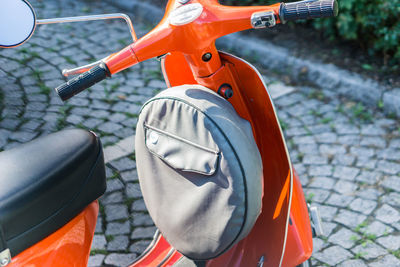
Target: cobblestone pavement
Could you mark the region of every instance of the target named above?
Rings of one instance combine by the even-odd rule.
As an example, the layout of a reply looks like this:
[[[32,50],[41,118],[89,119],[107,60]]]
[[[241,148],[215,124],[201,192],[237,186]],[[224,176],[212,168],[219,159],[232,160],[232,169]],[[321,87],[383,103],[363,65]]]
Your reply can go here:
[[[152,238],[155,228],[142,200],[137,177],[135,159],[132,146],[138,112],[142,103],[165,87],[157,61],[148,61],[132,68],[78,95],[63,105],[52,89],[64,81],[60,73],[63,68],[86,64],[121,49],[131,40],[125,25],[116,21],[58,25],[39,26],[33,38],[21,47],[9,50],[0,50],[0,150],[6,150],[35,138],[64,128],[79,127],[93,130],[100,135],[110,160],[118,157],[107,164],[108,189],[100,201],[101,207],[88,266],[125,266],[140,254]],[[314,88],[285,86],[278,78],[265,77],[272,92],[286,92],[276,100],[282,126],[286,134],[291,157],[304,185],[307,200],[319,206],[324,223],[326,237],[314,239],[314,251],[312,263],[316,266],[400,266],[400,120],[387,118],[379,112],[372,112],[363,106],[346,100],[330,99]],[[40,18],[112,12],[117,10],[99,1],[81,1],[64,0],[42,1],[31,1]],[[120,147],[133,153],[118,159],[119,150],[112,145],[122,140]],[[141,36],[150,27],[135,23],[136,29]]]

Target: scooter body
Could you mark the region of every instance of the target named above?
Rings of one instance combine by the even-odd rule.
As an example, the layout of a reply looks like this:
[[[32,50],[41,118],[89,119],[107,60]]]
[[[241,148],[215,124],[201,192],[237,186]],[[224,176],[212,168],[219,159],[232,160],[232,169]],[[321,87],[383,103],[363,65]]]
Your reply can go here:
[[[192,0],[185,6],[189,1],[170,0],[167,5],[166,14],[158,26],[148,34],[119,52],[104,59],[91,70],[56,89],[62,99],[65,100],[107,77],[145,60],[156,57],[161,57],[162,68],[167,87],[189,84],[200,84],[218,93],[229,101],[240,116],[250,122],[255,140],[262,158],[263,168],[263,196],[261,213],[250,233],[227,252],[216,258],[200,263],[206,266],[297,266],[308,259],[312,252],[312,231],[306,203],[299,179],[292,166],[285,141],[273,103],[260,74],[252,65],[237,57],[217,50],[214,43],[215,39],[233,32],[254,28],[267,28],[285,20],[329,16],[335,15],[336,1],[326,0],[330,3],[308,0],[288,5],[282,4],[258,7],[229,7],[220,5],[217,0]],[[98,204],[95,200],[59,229],[14,257],[9,266],[86,266],[98,213]],[[130,266],[171,266],[183,261],[190,261],[172,247],[158,231],[147,250]],[[312,11],[303,10],[301,14],[291,8],[305,5],[313,7]],[[9,264],[7,250],[0,251],[0,265],[5,258],[5,265]],[[74,74],[83,72],[94,65],[90,65],[68,72]],[[31,22],[27,24],[26,29],[35,28],[35,14]],[[86,16],[78,19],[68,18],[62,22],[88,20]],[[61,20],[47,20],[40,23],[57,23]],[[28,37],[19,40],[16,44],[24,43]],[[132,37],[136,39],[132,28]],[[16,0],[22,3],[26,0]]]
[[[215,259],[207,261],[206,266],[255,266],[262,263],[266,266],[279,266],[282,261],[282,266],[296,266],[307,260],[312,254],[312,234],[308,211],[299,179],[292,167],[288,152],[273,103],[261,76],[255,68],[244,60],[229,54],[220,52],[220,56],[223,62],[224,66],[228,66],[240,91],[233,93],[242,98],[238,103],[244,102],[251,115],[249,119],[253,126],[253,132],[256,139],[263,162],[264,191],[262,212],[251,232],[247,237],[221,256]],[[168,87],[197,83],[183,54],[173,53],[162,59],[162,69]],[[170,266],[184,257],[174,250],[162,236],[157,236],[152,248],[132,266],[157,266],[160,254],[164,256],[165,266]],[[233,104],[239,115],[241,112],[240,107]]]
[[[73,266],[86,266],[89,258],[92,240],[94,235],[97,218],[99,210],[99,205],[97,199],[88,206],[77,216],[61,228],[49,236],[12,258],[11,262],[8,266],[58,266],[62,267]]]

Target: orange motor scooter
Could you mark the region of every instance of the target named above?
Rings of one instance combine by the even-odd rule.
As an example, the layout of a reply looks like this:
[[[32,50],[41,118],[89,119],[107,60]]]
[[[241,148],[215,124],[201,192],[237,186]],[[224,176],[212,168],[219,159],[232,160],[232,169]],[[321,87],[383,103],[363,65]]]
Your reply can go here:
[[[131,266],[309,266],[309,259],[312,253],[312,234],[322,235],[321,223],[316,208],[307,206],[299,179],[292,165],[272,100],[259,72],[247,62],[235,56],[215,49],[215,40],[225,35],[243,30],[268,28],[287,21],[333,16],[337,14],[337,0],[308,0],[286,4],[282,3],[266,6],[235,7],[220,5],[217,0],[169,0],[163,20],[150,32],[137,41],[132,27],[133,43],[124,49],[96,63],[63,72],[67,75],[81,74],[55,90],[64,101],[98,82],[136,64],[155,57],[160,59],[165,80],[168,87],[190,84],[201,85],[217,93],[229,101],[239,115],[251,124],[254,137],[262,159],[263,171],[263,187],[262,210],[250,233],[226,252],[213,259],[200,262],[186,258],[170,244],[158,231],[152,243]],[[98,211],[97,199],[105,190],[104,165],[100,141],[91,133],[76,130],[60,132],[24,145],[16,149],[0,153],[0,266],[86,266]],[[37,24],[44,24],[102,19],[120,17],[132,25],[126,15],[116,14],[43,20],[37,20],[31,6],[24,0],[3,0],[0,4],[0,22],[11,26],[0,30],[0,47],[12,47],[22,44],[30,38]]]

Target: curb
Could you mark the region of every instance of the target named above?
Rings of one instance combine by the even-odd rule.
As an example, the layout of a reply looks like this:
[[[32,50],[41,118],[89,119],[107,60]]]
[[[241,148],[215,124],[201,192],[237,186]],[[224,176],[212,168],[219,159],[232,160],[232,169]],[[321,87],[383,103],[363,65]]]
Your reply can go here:
[[[231,51],[240,56],[246,58],[252,58],[265,69],[290,76],[295,82],[306,82],[321,88],[325,96],[332,97],[342,96],[362,103],[373,108],[381,108],[387,114],[400,117],[400,88],[391,89],[384,86],[373,80],[340,68],[332,64],[326,64],[306,59],[297,58],[291,55],[289,50],[285,48],[277,46],[265,40],[246,36],[236,33],[221,38],[216,41],[217,47]],[[148,23],[155,24],[160,21],[164,13],[162,9],[148,3],[135,0],[105,0],[109,3],[125,10],[134,16],[132,18],[138,18]]]

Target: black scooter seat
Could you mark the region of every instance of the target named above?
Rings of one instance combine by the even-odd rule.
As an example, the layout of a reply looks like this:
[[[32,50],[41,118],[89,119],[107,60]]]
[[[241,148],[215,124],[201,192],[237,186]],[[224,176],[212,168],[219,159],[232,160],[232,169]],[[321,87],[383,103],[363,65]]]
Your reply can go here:
[[[8,151],[0,152],[0,226],[4,233],[0,235],[0,241],[5,241],[6,247],[10,249],[13,256],[33,245],[63,226],[80,212],[88,205],[104,193],[106,186],[106,181],[103,154],[100,140],[92,133],[78,129],[61,131],[35,140]]]

